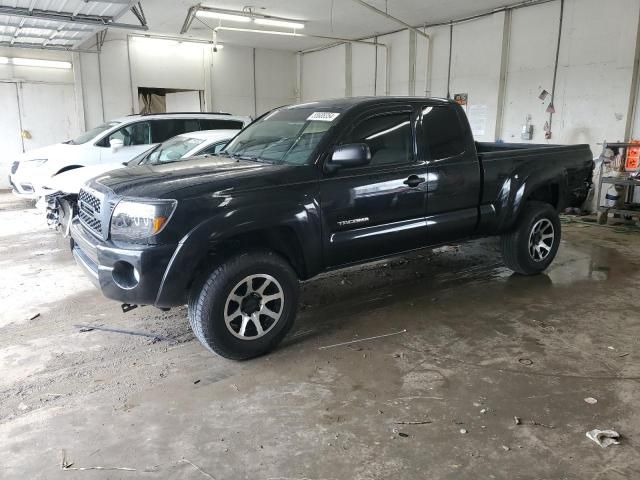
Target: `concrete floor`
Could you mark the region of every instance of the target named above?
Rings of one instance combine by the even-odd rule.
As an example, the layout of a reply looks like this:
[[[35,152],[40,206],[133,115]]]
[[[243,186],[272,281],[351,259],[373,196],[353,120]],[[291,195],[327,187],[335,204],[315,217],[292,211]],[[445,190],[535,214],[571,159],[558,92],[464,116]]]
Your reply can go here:
[[[581,224],[566,225],[559,256],[547,274],[532,278],[515,277],[501,266],[495,240],[442,248],[327,276],[304,284],[302,309],[296,329],[276,353],[240,364],[212,356],[190,334],[183,308],[165,312],[145,307],[123,315],[117,303],[105,300],[84,277],[39,214],[6,194],[0,196],[0,404],[0,479],[389,479],[640,479],[640,358],[638,347],[640,336],[640,234]],[[614,428],[624,436],[622,444],[602,449],[584,436],[592,428]],[[73,467],[126,467],[136,471],[61,470],[62,450]],[[96,330],[80,331],[81,324],[146,332],[155,338]],[[324,346],[404,331],[395,335],[331,348]],[[596,404],[585,403],[586,396],[598,399]]]

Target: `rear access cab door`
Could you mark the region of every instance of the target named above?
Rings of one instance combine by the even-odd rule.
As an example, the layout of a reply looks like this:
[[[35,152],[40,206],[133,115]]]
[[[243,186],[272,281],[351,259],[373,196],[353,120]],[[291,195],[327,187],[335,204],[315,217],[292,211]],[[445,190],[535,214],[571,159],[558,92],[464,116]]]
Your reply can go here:
[[[421,247],[426,243],[425,203],[427,192],[426,184],[427,164],[420,158],[416,141],[416,127],[419,111],[417,107],[408,103],[369,108],[357,114],[337,138],[335,144],[366,143],[371,150],[372,160],[368,166],[344,168],[332,173],[323,173],[320,182],[320,194],[323,225],[323,247],[326,267],[331,268]],[[330,148],[323,161],[328,162],[332,152]]]
[[[452,103],[432,105],[425,103],[420,108],[419,124],[417,129],[419,145],[422,155],[427,161],[427,191],[426,208],[427,242],[430,246],[463,238],[473,234],[477,226],[479,215],[479,207],[482,184],[480,165],[475,148],[475,144],[465,114],[461,107]]]

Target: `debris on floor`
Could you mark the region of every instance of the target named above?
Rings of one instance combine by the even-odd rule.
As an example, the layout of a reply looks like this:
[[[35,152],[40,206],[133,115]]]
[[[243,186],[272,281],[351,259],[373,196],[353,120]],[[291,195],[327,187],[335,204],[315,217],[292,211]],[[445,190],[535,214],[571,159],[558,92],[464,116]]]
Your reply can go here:
[[[79,329],[80,332],[89,332],[94,330],[98,330],[108,332],[125,334],[135,336],[140,336],[150,338],[154,340],[154,342],[161,341],[175,342],[175,340],[158,334],[129,330],[107,327],[100,325],[92,325],[79,324],[73,326]]]
[[[187,463],[194,467],[194,468],[204,476],[213,480],[215,480],[213,476],[209,473],[205,471],[197,465],[189,460],[185,458],[184,457],[181,461],[185,463]]]
[[[586,397],[588,398],[584,398],[584,401],[589,404],[595,404],[599,401],[598,400],[592,397]]]
[[[425,420],[423,421],[400,421],[394,423],[397,425],[422,425],[434,423],[430,420]]]
[[[522,420],[520,417],[514,416],[514,421],[515,425],[521,425],[540,426],[546,428],[552,429],[555,427],[552,425],[546,424],[539,422],[535,420]]]
[[[63,449],[62,452],[61,469],[65,471],[71,470],[76,471],[87,471],[92,470],[111,471],[115,470],[120,471],[136,471],[136,468],[120,467],[102,466],[80,467],[74,467],[74,462],[68,459],[66,454],[66,450]]]
[[[359,339],[354,340],[340,343],[326,346],[319,347],[318,350],[323,350],[341,346],[349,345],[355,343],[366,341],[373,340],[405,333],[407,332],[407,329],[403,329],[403,330],[387,334]]]
[[[611,445],[619,445],[620,434],[613,430],[603,430],[595,429],[586,433],[586,437],[598,444],[600,447],[605,448]]]
[[[32,320],[38,319],[36,318],[40,317],[40,313],[37,313],[29,317],[30,322]]]
[[[463,434],[467,434],[468,432],[468,430],[463,428],[461,430],[460,428],[460,433]]]

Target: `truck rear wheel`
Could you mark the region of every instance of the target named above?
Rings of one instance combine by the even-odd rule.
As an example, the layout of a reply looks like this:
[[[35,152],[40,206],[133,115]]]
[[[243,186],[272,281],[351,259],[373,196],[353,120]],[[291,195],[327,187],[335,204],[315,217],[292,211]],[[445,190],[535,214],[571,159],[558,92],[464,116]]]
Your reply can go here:
[[[276,347],[292,327],[296,316],[299,288],[297,276],[287,261],[272,251],[253,251],[239,254],[220,264],[195,284],[189,296],[188,313],[190,325],[196,337],[209,350],[226,358],[237,360],[249,359],[266,353]]]
[[[549,204],[537,201],[529,201],[524,206],[515,230],[502,236],[501,246],[503,258],[506,266],[515,272],[525,275],[532,275],[540,273],[549,266],[556,256],[561,237],[561,226],[557,211]]]

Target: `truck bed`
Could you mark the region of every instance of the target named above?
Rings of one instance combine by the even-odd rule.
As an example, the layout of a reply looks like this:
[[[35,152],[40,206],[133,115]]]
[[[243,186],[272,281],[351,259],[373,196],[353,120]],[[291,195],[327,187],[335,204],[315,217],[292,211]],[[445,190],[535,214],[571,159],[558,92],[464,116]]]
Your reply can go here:
[[[566,177],[566,185],[567,203],[559,206],[580,206],[586,198],[591,181],[593,162],[591,150],[588,144],[570,145],[476,142],[476,147],[484,177],[484,189],[482,197],[482,204],[496,204],[503,192],[505,179],[509,178],[513,172],[518,172],[521,176],[538,175],[543,171],[550,177],[560,178]]]
[[[544,148],[546,154],[553,149],[567,152],[572,151],[583,151],[590,148],[588,145],[569,145],[547,144],[515,143],[478,142],[475,142],[478,156],[488,159],[493,158],[498,156],[505,157],[509,151],[509,156],[514,154],[521,155],[527,153],[537,153]]]

